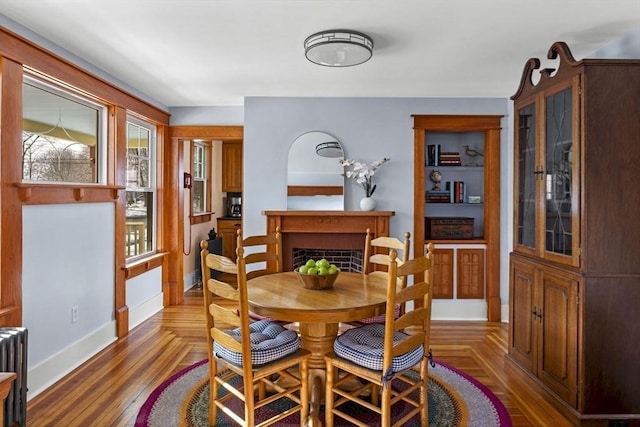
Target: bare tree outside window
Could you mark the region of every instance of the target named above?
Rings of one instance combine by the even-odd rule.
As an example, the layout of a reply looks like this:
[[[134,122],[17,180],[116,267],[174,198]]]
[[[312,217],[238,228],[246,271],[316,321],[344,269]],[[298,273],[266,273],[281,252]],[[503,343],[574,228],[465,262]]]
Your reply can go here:
[[[99,183],[97,158],[100,144],[100,122],[103,118],[104,108],[69,92],[27,78],[23,86],[23,107],[22,160],[23,180],[41,182]]]

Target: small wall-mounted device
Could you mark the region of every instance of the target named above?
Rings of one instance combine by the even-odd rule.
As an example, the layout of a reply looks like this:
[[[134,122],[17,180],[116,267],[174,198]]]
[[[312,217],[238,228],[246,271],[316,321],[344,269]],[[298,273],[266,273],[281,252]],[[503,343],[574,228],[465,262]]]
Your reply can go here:
[[[192,175],[189,173],[184,172],[184,181],[183,185],[185,189],[191,189],[192,187]]]

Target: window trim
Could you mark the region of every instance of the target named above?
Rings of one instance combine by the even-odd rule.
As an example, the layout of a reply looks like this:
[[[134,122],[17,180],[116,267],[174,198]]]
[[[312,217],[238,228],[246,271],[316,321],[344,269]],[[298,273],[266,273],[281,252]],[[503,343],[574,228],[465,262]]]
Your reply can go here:
[[[96,136],[97,138],[95,154],[97,158],[95,162],[95,174],[96,182],[52,181],[26,180],[22,177],[21,182],[26,186],[37,185],[65,186],[72,185],[78,187],[99,186],[107,184],[109,163],[108,162],[108,117],[109,105],[101,102],[96,98],[67,84],[64,84],[48,76],[25,67],[23,67],[23,72],[22,87],[24,91],[24,85],[29,85],[54,95],[90,108],[97,109],[97,129]],[[21,116],[24,121],[24,111]],[[22,126],[22,132],[24,132],[24,126]],[[25,102],[23,98],[23,108]]]
[[[125,194],[129,192],[135,192],[152,193],[153,205],[150,212],[152,216],[151,233],[151,249],[132,256],[125,255],[125,263],[128,265],[133,264],[140,260],[151,257],[156,255],[158,250],[158,229],[159,225],[158,218],[158,191],[157,184],[158,180],[157,173],[158,169],[157,156],[157,148],[158,130],[156,125],[151,123],[127,113],[125,128],[125,146],[128,147],[128,133],[129,123],[149,131],[148,168],[149,166],[147,187],[132,187],[128,186],[125,179]],[[125,150],[125,166],[129,155],[126,148]],[[126,237],[123,241],[126,246]]]
[[[190,155],[191,161],[190,163],[193,181],[195,182],[196,178],[195,169],[195,151],[198,146],[204,148],[204,163],[203,172],[205,176],[204,180],[205,210],[202,212],[194,212],[193,207],[193,191],[189,191],[189,214],[190,224],[194,225],[210,221],[213,215],[212,206],[212,187],[213,155],[212,142],[203,140],[190,140]]]

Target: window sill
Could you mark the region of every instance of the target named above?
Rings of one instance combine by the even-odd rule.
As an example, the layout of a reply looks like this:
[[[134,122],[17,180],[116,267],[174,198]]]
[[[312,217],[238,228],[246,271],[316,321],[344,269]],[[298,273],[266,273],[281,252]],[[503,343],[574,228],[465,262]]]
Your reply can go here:
[[[15,186],[18,190],[18,197],[23,203],[32,205],[43,204],[61,204],[94,202],[102,202],[109,201],[114,202],[118,199],[120,191],[124,191],[125,187],[119,186],[73,183],[75,184],[49,183],[16,183]]]
[[[192,214],[190,217],[190,224],[193,225],[200,224],[202,223],[211,221],[213,213],[215,212],[203,212],[205,213]]]
[[[160,253],[153,254],[146,258],[141,260],[138,260],[130,264],[125,265],[123,268],[125,272],[125,279],[130,279],[140,275],[147,272],[151,270],[159,267],[163,264],[164,260],[169,254],[168,252],[162,252]]]

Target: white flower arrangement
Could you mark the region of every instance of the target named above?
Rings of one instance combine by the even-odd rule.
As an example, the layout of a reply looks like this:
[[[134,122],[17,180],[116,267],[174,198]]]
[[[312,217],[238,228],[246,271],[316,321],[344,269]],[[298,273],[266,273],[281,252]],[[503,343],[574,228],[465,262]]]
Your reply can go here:
[[[343,167],[351,167],[352,170],[345,171],[344,175],[348,178],[354,179],[357,183],[364,188],[366,197],[371,197],[375,191],[377,186],[372,183],[372,178],[375,173],[376,169],[386,162],[390,161],[390,158],[385,158],[375,161],[369,164],[364,163],[352,160],[353,159],[339,159],[340,162]]]

